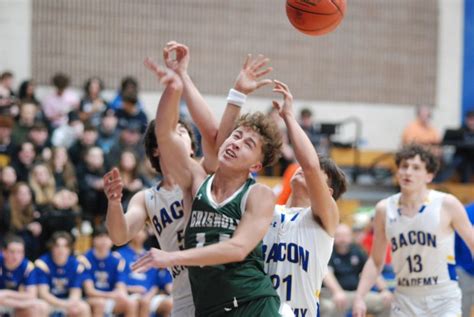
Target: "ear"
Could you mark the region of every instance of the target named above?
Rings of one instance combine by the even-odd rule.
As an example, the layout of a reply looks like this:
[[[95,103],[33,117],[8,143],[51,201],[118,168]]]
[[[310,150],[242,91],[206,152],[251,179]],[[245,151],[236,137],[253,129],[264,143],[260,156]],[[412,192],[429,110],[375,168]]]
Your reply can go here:
[[[158,146],[153,152],[153,157],[159,157],[160,156],[160,152]]]
[[[329,187],[328,186],[329,190],[331,197],[332,197],[334,192],[333,188]]]
[[[257,162],[257,163],[253,165],[250,167],[250,171],[251,173],[255,173],[261,170],[263,166],[261,162]]]
[[[426,182],[427,184],[431,183],[434,177],[434,174],[432,173],[428,173],[426,178]]]

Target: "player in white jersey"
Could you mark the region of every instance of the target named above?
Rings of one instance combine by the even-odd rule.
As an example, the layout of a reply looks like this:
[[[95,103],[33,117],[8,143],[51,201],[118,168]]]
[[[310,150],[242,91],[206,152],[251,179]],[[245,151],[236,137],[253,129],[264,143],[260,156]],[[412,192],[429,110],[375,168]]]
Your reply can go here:
[[[138,192],[131,200],[125,215],[121,206],[122,182],[117,168],[104,175],[104,189],[109,201],[106,222],[109,229],[110,236],[115,244],[122,245],[128,242],[145,224],[148,219],[151,224],[161,249],[168,251],[177,251],[183,248],[184,231],[189,213],[184,207],[183,194],[180,188],[169,178],[163,177],[161,182],[154,187]],[[231,103],[226,107],[219,130],[214,116],[187,74],[187,69],[190,57],[188,47],[174,42],[169,42],[164,49],[164,57],[166,65],[173,70],[181,77],[184,87],[184,94],[188,108],[193,119],[201,132],[204,151],[215,151],[232,129],[239,107]],[[172,316],[179,317],[194,316],[194,308],[187,270],[184,266],[175,266],[169,269],[173,276],[173,298],[174,302]],[[250,93],[270,82],[259,79],[272,69],[267,67],[268,59],[262,56],[255,59],[248,58],[237,78],[234,87],[235,91]],[[161,174],[162,168],[159,158],[159,151],[155,134],[155,125],[153,120],[147,130],[145,137],[145,148],[147,156],[155,170]],[[180,123],[175,130],[192,155],[193,151],[191,131]],[[212,170],[215,163],[207,158],[202,164],[208,170]],[[176,59],[171,59],[172,51],[176,52]],[[211,158],[216,155],[204,155]]]
[[[402,192],[381,201],[377,204],[374,225],[374,240],[371,254],[364,267],[354,301],[353,312],[354,317],[365,316],[366,308],[362,298],[370,289],[383,266],[387,244],[391,242],[392,257],[397,283],[391,310],[391,316],[402,317],[423,316],[444,317],[461,316],[461,294],[456,280],[454,250],[454,230],[456,230],[473,252],[474,250],[474,228],[470,223],[462,204],[454,196],[431,190],[427,187],[435,175],[438,165],[436,157],[427,149],[419,145],[412,144],[403,148],[396,154],[397,178]]]
[[[285,99],[282,105],[274,100],[273,105],[279,112],[287,127],[290,141],[293,146],[296,158],[301,167],[291,179],[291,186],[292,192],[286,206],[276,205],[273,220],[263,242],[263,251],[266,271],[270,276],[282,302],[289,304],[295,316],[319,316],[319,294],[323,278],[327,272],[329,261],[333,247],[335,229],[339,221],[339,213],[335,200],[339,198],[346,189],[345,176],[329,158],[319,157],[309,139],[296,120],[293,111],[292,96],[287,86],[276,80],[274,91],[282,94]]]

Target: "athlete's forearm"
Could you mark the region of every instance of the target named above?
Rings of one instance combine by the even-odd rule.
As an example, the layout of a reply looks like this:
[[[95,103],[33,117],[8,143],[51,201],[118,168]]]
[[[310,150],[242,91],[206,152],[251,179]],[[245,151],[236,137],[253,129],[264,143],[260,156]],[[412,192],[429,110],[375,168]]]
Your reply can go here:
[[[129,230],[128,226],[121,203],[113,201],[109,201],[108,204],[106,218],[106,224],[110,237],[112,241],[115,245],[122,245],[128,242],[129,240],[128,234]]]
[[[362,298],[368,293],[375,283],[382,270],[382,267],[377,267],[372,257],[369,257],[364,266],[359,282],[356,293],[356,297]]]
[[[334,274],[330,271],[329,271],[325,277],[323,281],[323,284],[330,290],[332,294],[334,294],[338,292],[343,292],[343,290],[339,283],[338,282]]]

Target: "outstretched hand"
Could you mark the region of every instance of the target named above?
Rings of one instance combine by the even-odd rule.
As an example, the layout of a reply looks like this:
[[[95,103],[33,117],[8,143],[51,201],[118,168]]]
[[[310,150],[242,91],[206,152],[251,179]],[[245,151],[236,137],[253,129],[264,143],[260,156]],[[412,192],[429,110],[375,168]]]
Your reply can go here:
[[[172,70],[171,69],[162,67],[154,62],[152,59],[147,57],[144,61],[144,65],[151,71],[155,74],[161,84],[165,86],[172,85],[176,86],[177,87],[182,87],[182,82],[178,75]]]
[[[277,80],[273,81],[275,85],[273,89],[273,92],[279,93],[283,95],[283,102],[282,104],[275,100],[271,101],[274,108],[278,111],[279,115],[283,118],[288,115],[293,113],[293,97],[287,85],[284,83]]]
[[[107,198],[110,202],[116,202],[120,203],[122,197],[123,183],[120,174],[119,170],[117,168],[113,168],[113,169],[104,175],[103,179],[104,187],[104,191]]]
[[[242,93],[247,95],[265,85],[269,84],[273,81],[269,79],[260,79],[265,75],[272,71],[272,67],[267,67],[270,60],[263,55],[259,55],[253,60],[251,54],[249,54],[246,59],[242,68],[235,82],[234,89]]]
[[[180,76],[182,76],[187,73],[187,69],[189,64],[190,58],[189,48],[186,45],[173,41],[168,42],[163,50],[163,56],[165,63],[167,67],[175,72]],[[175,52],[175,58],[173,59],[172,53]]]
[[[170,253],[154,248],[152,248],[147,252],[135,262],[130,266],[134,272],[141,273],[145,272],[152,268],[165,268],[173,266]]]

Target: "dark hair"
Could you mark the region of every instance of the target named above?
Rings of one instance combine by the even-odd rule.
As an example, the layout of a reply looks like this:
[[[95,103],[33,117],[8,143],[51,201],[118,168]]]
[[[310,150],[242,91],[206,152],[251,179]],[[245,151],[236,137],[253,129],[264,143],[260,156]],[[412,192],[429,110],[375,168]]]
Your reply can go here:
[[[4,237],[3,245],[2,245],[4,249],[7,249],[10,243],[19,243],[25,246],[25,244],[24,239],[19,236],[12,234],[7,234],[5,238]]]
[[[106,226],[101,224],[102,225],[98,225],[94,228],[93,235],[92,233],[93,238],[105,235],[107,236],[109,235]]]
[[[312,115],[312,114],[311,110],[307,108],[303,108],[300,112],[300,116],[303,117],[311,117]]]
[[[66,240],[67,241],[67,245],[72,252],[73,244],[73,237],[68,232],[64,231],[57,231],[56,233],[55,231],[49,240],[47,246],[49,251],[50,250],[51,251],[53,247],[54,247],[58,240],[62,238]]]
[[[89,94],[89,89],[91,85],[91,83],[95,80],[99,82],[100,91],[101,90],[103,90],[105,86],[103,81],[101,78],[97,77],[91,77],[85,82],[84,87],[84,93],[87,97]]]
[[[0,78],[0,80],[2,80],[13,77],[13,73],[10,71],[3,71],[5,72],[1,73]]]
[[[144,136],[144,141],[145,153],[153,168],[157,172],[161,174],[161,170],[159,157],[154,156],[154,152],[158,147],[157,141],[155,133],[155,128],[156,124],[154,119],[149,123]],[[187,130],[191,140],[191,146],[193,151],[197,150],[196,149],[196,143],[194,134],[190,126],[185,121],[179,120],[179,124],[183,125]]]
[[[274,164],[279,158],[281,154],[282,138],[279,128],[272,118],[260,112],[253,113],[248,113],[243,115],[237,120],[235,129],[241,126],[248,127],[260,135],[262,143],[262,150],[263,156],[262,166],[265,167]]]
[[[133,86],[135,90],[138,90],[138,84],[137,80],[133,77],[131,76],[127,76],[122,79],[120,88],[120,92],[122,92],[130,86]]]
[[[27,94],[28,87],[29,85],[34,83],[34,82],[31,78],[30,80],[26,80],[22,82],[19,88],[18,93],[18,98],[23,101],[24,100],[26,100],[32,102],[37,103],[36,97],[34,95],[30,97]]]
[[[403,147],[396,153],[395,158],[396,166],[400,167],[401,162],[415,157],[418,155],[420,157],[421,161],[425,163],[426,169],[429,173],[435,174],[438,170],[440,164],[438,159],[429,148],[429,147],[418,144],[412,143]]]
[[[53,85],[59,90],[63,90],[69,86],[70,80],[68,76],[62,73],[56,73],[52,79],[52,81]]]
[[[320,167],[328,177],[328,185],[333,191],[332,197],[337,200],[346,192],[347,188],[347,182],[346,177],[343,171],[337,166],[333,160],[328,157],[324,156],[319,156]]]

